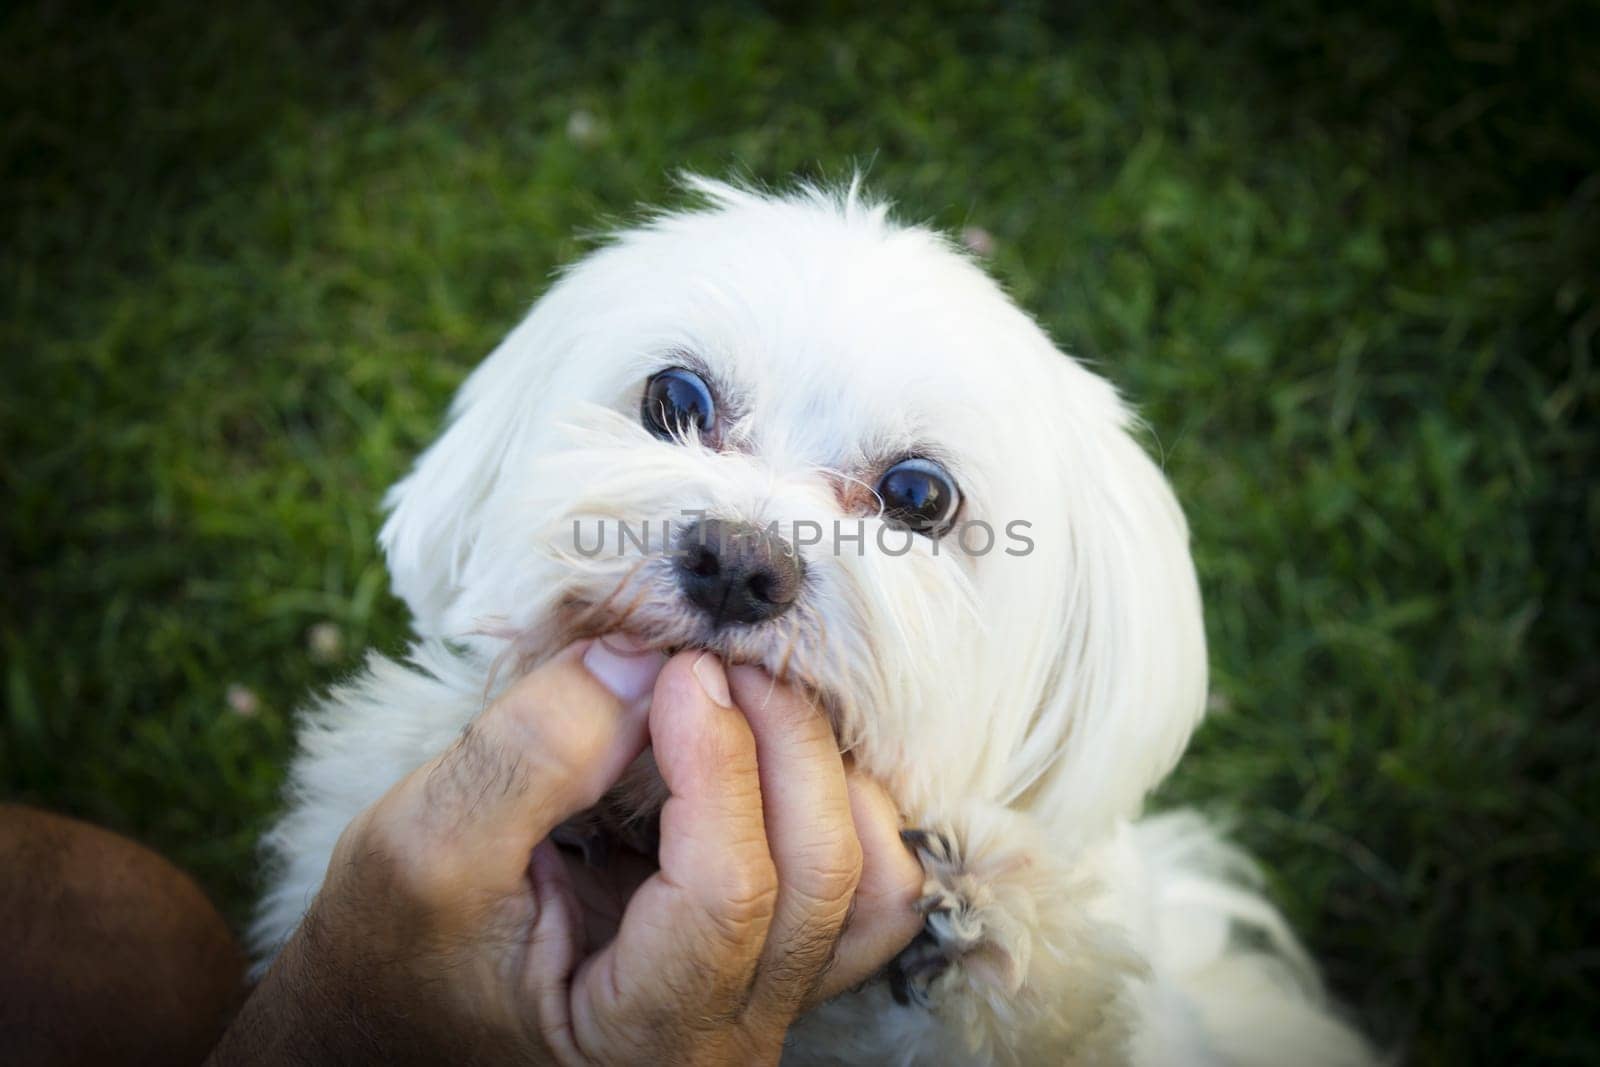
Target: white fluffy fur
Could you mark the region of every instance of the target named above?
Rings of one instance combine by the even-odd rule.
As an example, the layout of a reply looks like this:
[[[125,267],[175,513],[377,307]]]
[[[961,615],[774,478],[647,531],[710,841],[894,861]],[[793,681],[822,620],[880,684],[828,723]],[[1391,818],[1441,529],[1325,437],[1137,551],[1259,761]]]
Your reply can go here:
[[[793,1062],[1260,1064],[1366,1063],[1368,1047],[1322,1004],[1312,969],[1274,909],[1252,887],[1246,863],[1190,815],[1137,820],[1145,796],[1171,769],[1203,712],[1207,670],[1199,600],[1182,514],[1163,476],[1130,435],[1134,417],[1109,384],[1067,356],[975,265],[932,231],[897,224],[855,187],[772,196],[693,178],[701,204],[622,233],[568,271],[461,388],[446,432],[390,495],[381,542],[420,639],[406,665],[379,657],[305,716],[286,814],[267,842],[279,863],[254,931],[267,956],[299,922],[343,825],[405,773],[443,749],[509,674],[583,633],[621,622],[665,645],[698,644],[793,675],[827,697],[842,745],[888,786],[912,824],[945,831],[957,852],[929,865],[929,888],[963,903],[960,924],[940,931],[952,959],[925,1006],[895,1004],[882,981],[831,1002],[795,1028]],[[673,519],[686,509],[759,523],[865,521],[864,552],[808,551],[806,588],[792,612],[765,625],[712,633],[680,601],[667,559],[609,550],[591,560],[572,550],[572,521]],[[939,457],[962,486],[964,519],[1030,522],[1031,554],[970,556],[919,538],[911,554],[894,559],[877,550],[871,485],[885,465],[908,452]],[[719,450],[653,439],[637,422],[642,386],[654,371],[690,359],[703,367],[732,419]],[[1253,927],[1263,948],[1240,948],[1236,928]]]

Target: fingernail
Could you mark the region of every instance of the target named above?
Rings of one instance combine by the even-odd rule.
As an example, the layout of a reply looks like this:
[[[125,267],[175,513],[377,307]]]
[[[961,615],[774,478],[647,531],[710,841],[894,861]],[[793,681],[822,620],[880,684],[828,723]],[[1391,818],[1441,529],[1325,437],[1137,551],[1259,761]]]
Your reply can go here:
[[[633,704],[650,694],[666,658],[662,653],[651,649],[629,634],[610,634],[595,640],[583,656],[583,664],[596,679],[624,703]]]
[[[701,653],[692,666],[692,670],[706,696],[721,707],[732,707],[732,702],[725,670],[717,657],[710,653]]]

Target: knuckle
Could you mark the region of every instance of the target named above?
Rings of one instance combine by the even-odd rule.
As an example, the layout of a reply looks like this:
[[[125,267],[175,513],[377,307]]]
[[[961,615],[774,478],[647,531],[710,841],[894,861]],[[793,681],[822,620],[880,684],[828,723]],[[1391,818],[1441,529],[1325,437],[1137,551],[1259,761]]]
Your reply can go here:
[[[497,702],[485,718],[486,723],[493,726],[501,741],[518,750],[536,754],[544,761],[561,767],[580,768],[590,763],[603,749],[607,740],[604,716],[578,713],[583,705],[557,687],[552,691],[517,694],[517,698]]]
[[[770,858],[763,856],[734,865],[728,885],[728,905],[730,909],[755,917],[770,916],[778,889],[778,881],[775,867]]]
[[[493,723],[481,718],[468,724],[452,745],[428,771],[424,783],[427,814],[435,818],[455,819],[478,799],[518,787],[520,763],[509,746],[500,743]]]
[[[862,877],[864,861],[861,845],[852,833],[840,833],[832,836],[798,864],[794,883],[808,896],[826,904],[848,901],[854,894]]]
[[[775,910],[778,891],[778,881],[775,868],[770,859],[763,856],[734,864],[725,874],[720,887],[722,893],[715,912],[722,931],[730,941],[748,945],[754,932],[765,929]]]
[[[522,789],[535,780],[542,788],[585,795],[600,788],[589,780],[589,771],[601,762],[611,738],[606,716],[578,714],[579,706],[557,693],[536,696],[520,694],[518,699],[497,704],[464,733],[461,744],[475,778],[481,782],[480,789],[495,787]]]
[[[559,769],[570,772],[580,771],[594,763],[605,750],[608,740],[604,717],[567,714],[559,711],[545,713],[538,724],[536,749],[551,763]]]

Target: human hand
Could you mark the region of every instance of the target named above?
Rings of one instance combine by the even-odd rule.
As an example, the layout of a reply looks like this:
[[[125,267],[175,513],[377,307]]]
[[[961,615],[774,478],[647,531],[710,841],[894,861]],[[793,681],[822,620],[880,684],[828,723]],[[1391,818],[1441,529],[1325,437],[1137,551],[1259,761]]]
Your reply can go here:
[[[921,884],[920,868],[898,841],[898,814],[880,786],[846,771],[829,725],[800,692],[750,667],[725,670],[715,656],[690,651],[672,659],[610,639],[575,645],[513,686],[469,727],[455,746],[399,783],[344,831],[317,900],[212,1057],[216,1064],[291,1057],[476,1062],[759,1062],[776,1060],[786,1030],[800,1011],[869,977],[891,959],[921,927],[912,905]],[[609,888],[626,902],[614,937],[591,953],[596,879],[570,868],[548,838],[555,826],[593,805],[648,742],[671,795],[661,813],[660,869],[644,878],[612,877]]]

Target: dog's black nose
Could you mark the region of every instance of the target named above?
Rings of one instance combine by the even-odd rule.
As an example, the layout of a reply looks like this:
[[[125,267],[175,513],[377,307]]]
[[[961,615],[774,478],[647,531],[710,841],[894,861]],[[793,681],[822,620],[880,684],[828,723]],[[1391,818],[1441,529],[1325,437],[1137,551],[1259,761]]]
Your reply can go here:
[[[708,615],[714,624],[763,622],[786,612],[798,596],[804,572],[804,564],[790,544],[771,530],[764,531],[749,523],[708,519],[694,523],[681,535],[676,566],[679,583],[685,597]]]

